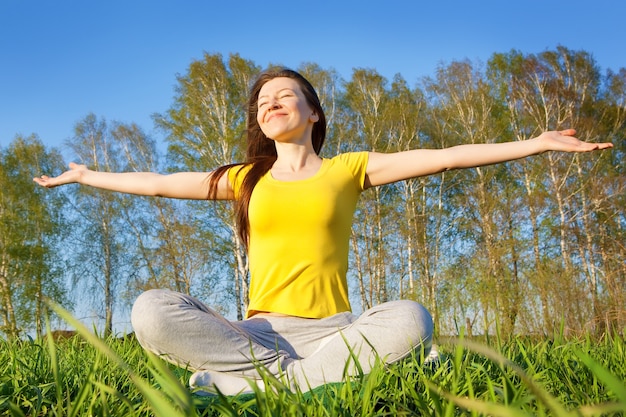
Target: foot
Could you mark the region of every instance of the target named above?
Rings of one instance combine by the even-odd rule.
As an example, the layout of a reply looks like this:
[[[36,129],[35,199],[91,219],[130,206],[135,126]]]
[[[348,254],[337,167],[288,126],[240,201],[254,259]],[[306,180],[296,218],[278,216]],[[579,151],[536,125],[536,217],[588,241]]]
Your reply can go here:
[[[424,361],[424,365],[432,364],[433,363],[438,363],[440,359],[438,350],[436,345],[433,344],[429,353],[426,357]]]
[[[217,395],[218,391],[224,395],[233,396],[243,394],[253,393],[254,391],[251,384],[255,384],[263,390],[263,382],[252,379],[219,372],[207,371],[197,371],[190,377],[189,384],[194,393],[199,395],[206,396]]]

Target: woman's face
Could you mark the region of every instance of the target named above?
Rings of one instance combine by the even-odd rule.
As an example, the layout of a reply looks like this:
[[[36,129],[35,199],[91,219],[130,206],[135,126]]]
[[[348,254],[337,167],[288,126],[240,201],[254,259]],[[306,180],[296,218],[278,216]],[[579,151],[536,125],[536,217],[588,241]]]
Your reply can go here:
[[[297,81],[291,78],[283,77],[277,77],[265,83],[260,90],[257,102],[258,109],[257,116],[257,121],[265,136],[277,142],[294,143],[303,143],[303,141],[311,141],[312,125],[320,119],[307,101]]]

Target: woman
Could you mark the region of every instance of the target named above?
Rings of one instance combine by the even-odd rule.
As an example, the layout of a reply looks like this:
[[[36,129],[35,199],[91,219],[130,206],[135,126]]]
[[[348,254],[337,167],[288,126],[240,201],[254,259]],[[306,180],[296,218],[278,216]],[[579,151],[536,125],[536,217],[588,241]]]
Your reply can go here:
[[[318,155],[325,140],[326,122],[317,94],[309,82],[299,74],[287,69],[274,69],[261,74],[251,90],[248,106],[248,146],[246,164],[227,165],[208,173],[189,172],[166,175],[151,173],[107,173],[88,170],[84,165],[70,163],[70,170],[54,178],[43,176],[34,180],[46,188],[74,182],[124,193],[190,199],[235,199],[240,236],[247,245],[250,270],[250,302],[245,321],[230,322],[191,296],[164,290],[150,290],[140,296],[134,304],[131,320],[138,340],[144,348],[180,365],[195,370],[189,385],[210,391],[216,388],[226,395],[250,391],[251,384],[263,385],[259,371],[285,376],[291,386],[305,390],[355,374],[359,365],[366,374],[378,358],[389,364],[418,350],[428,353],[434,325],[429,314],[421,305],[411,301],[393,301],[376,306],[357,317],[350,312],[347,281],[348,253],[351,222],[359,195],[368,188],[452,169],[475,167],[517,159],[549,151],[584,152],[612,147],[610,143],[587,143],[574,138],[575,130],[546,132],[533,139],[519,142],[463,145],[444,149],[422,149],[393,153],[360,152],[343,154],[324,160]]]

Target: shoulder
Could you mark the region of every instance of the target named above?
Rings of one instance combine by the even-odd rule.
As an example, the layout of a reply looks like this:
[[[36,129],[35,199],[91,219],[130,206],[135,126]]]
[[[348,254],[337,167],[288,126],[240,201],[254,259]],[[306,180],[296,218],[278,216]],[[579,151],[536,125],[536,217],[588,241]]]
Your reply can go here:
[[[331,161],[335,161],[345,165],[349,167],[358,169],[361,167],[366,167],[368,162],[369,156],[369,152],[363,151],[361,152],[348,152],[339,154],[332,158],[331,157]]]
[[[364,151],[362,152],[350,152],[339,154],[330,159],[332,164],[338,164],[344,167],[351,175],[355,180],[359,188],[363,190],[369,157],[369,152]]]
[[[241,187],[245,177],[250,170],[252,166],[251,164],[235,164],[227,168],[227,177],[235,196],[238,196]]]

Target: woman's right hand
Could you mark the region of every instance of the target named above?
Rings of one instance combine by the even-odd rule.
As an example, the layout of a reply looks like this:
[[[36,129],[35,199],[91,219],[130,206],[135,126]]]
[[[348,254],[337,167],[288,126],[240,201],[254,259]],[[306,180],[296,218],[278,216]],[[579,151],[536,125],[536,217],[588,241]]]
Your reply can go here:
[[[33,181],[42,186],[47,188],[51,188],[62,185],[66,184],[75,183],[79,183],[84,173],[88,171],[87,167],[84,165],[71,162],[69,165],[69,170],[64,172],[58,176],[54,177],[49,177],[46,175],[41,175],[43,176],[33,178]]]

